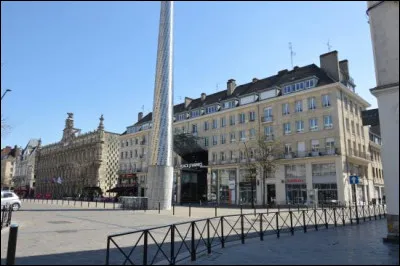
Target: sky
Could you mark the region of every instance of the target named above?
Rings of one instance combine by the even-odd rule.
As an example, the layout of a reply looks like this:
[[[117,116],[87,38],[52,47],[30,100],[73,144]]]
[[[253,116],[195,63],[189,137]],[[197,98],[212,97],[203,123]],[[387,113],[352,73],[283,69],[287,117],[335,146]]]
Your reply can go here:
[[[68,111],[74,113],[74,126],[85,132],[95,130],[99,123],[99,117],[103,113],[105,130],[122,134],[128,126],[137,122],[138,112],[144,110],[145,114],[152,111],[160,3],[156,2],[15,2],[1,1],[1,94],[7,89],[13,90],[2,99],[1,112],[12,129],[1,140],[1,147],[18,145],[24,147],[31,138],[41,138],[44,145],[56,142],[61,139]],[[328,40],[332,50],[338,50],[339,60],[348,59],[350,72],[356,83],[356,92],[371,104],[371,108],[377,108],[377,100],[368,90],[376,85],[372,47],[365,1],[355,2],[248,2],[178,2],[174,5],[174,104],[181,103],[185,97],[198,98],[202,92],[209,94],[226,88],[226,81],[234,77],[238,85],[250,82],[255,77],[260,79],[275,75],[278,71],[291,68],[289,41],[295,53],[293,60],[295,66],[304,66],[313,63],[319,66],[319,55],[328,52]]]

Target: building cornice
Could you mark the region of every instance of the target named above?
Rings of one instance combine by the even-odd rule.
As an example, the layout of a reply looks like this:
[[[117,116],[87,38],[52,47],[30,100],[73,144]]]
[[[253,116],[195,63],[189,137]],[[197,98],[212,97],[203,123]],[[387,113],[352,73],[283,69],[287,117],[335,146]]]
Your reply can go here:
[[[391,93],[395,92],[399,90],[399,82],[395,82],[397,83],[394,83],[378,86],[374,88],[370,89],[370,92],[375,96],[379,96],[382,94]]]

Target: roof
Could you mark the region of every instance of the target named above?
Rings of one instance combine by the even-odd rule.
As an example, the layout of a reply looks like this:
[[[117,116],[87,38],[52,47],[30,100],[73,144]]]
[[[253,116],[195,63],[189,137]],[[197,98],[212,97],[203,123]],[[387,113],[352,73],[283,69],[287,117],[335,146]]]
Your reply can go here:
[[[232,94],[233,95],[228,95],[226,89],[206,96],[205,100],[201,100],[201,97],[192,100],[189,105],[185,108],[185,103],[181,103],[174,106],[173,114],[196,109],[201,107],[226,101],[232,99],[236,99],[242,96],[269,90],[274,90],[276,86],[280,87],[281,85],[292,83],[298,80],[304,79],[315,75],[318,79],[318,83],[317,86],[322,86],[336,82],[328,76],[323,70],[314,64],[311,64],[303,67],[296,67],[290,71],[285,70],[279,71],[277,75],[272,76],[252,82],[237,86]],[[149,113],[133,125],[138,125],[152,120],[152,113]],[[127,134],[126,130],[123,134]]]

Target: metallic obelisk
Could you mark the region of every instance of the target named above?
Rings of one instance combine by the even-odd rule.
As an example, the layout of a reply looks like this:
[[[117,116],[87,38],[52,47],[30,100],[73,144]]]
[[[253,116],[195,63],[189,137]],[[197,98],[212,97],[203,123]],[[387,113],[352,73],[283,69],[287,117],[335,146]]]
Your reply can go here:
[[[161,209],[170,209],[172,201],[173,177],[173,168],[172,164],[173,144],[172,126],[173,120],[173,1],[161,1],[161,7],[157,54],[156,71],[152,120],[153,124],[150,148],[150,158],[147,179],[147,195],[149,202],[149,209],[157,209],[160,203]]]

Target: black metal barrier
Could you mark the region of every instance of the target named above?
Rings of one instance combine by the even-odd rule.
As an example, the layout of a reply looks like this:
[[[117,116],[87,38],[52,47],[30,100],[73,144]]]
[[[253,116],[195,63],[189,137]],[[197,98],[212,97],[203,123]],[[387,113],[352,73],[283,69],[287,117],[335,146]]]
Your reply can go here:
[[[333,227],[358,224],[352,220],[361,222],[372,220],[372,216],[376,218],[378,213],[379,218],[385,217],[385,206],[368,205],[359,207],[357,213],[354,207],[344,207],[300,210],[299,208],[288,211],[281,211],[264,213],[231,215],[209,218],[163,226],[108,236],[107,242],[106,265],[114,264],[118,265],[133,264],[151,265],[161,262],[167,264],[174,265],[179,262],[188,259],[195,261],[198,254],[205,252],[210,253],[217,246],[224,248],[228,242],[239,241],[244,244],[247,239],[259,237],[262,242],[267,235],[276,235],[277,239],[286,232],[294,236],[296,231],[306,233],[311,230],[327,229]]]
[[[8,206],[6,205],[1,207],[1,229],[2,229],[9,226],[11,223],[13,209],[12,206]]]

